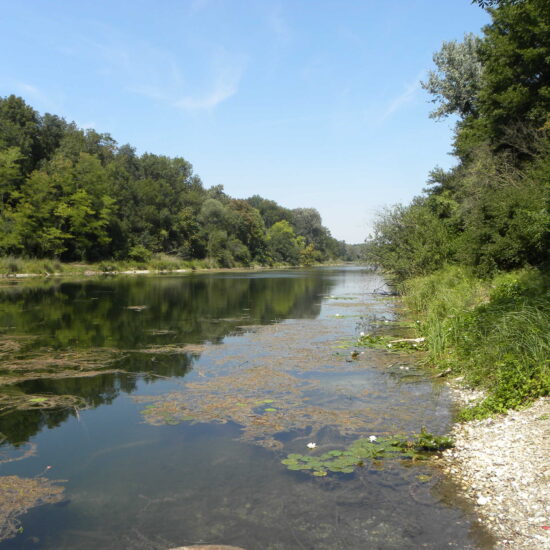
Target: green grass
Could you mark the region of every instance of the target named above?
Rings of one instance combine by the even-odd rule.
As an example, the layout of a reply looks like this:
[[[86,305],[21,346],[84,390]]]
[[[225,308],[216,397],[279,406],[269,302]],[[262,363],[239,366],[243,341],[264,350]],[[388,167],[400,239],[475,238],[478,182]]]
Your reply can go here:
[[[195,270],[200,269],[214,269],[220,267],[213,261],[208,259],[198,260],[183,260],[175,256],[160,253],[152,255],[147,261],[118,260],[110,259],[95,263],[73,262],[68,263],[53,259],[45,259],[23,258],[10,256],[0,257],[0,276],[14,276],[18,274],[29,274],[45,276],[56,274],[83,274],[87,272],[112,273],[137,270],[170,271],[181,269]]]
[[[63,272],[65,269],[66,264],[54,259],[27,259],[10,256],[6,256],[4,257],[0,257],[0,275],[14,275],[20,273],[30,273],[42,275],[46,275],[54,273]]]
[[[477,279],[464,268],[448,267],[429,276],[408,280],[403,286],[406,305],[419,317],[418,331],[426,338],[428,362],[444,369],[451,368],[454,373],[463,375],[469,385],[486,389],[487,397],[481,403],[460,413],[463,419],[479,418],[527,404],[536,398],[550,393],[550,297],[548,277],[536,270],[530,269],[499,275],[488,281]]]
[[[185,260],[169,254],[160,253],[151,255],[149,259],[131,260],[119,260],[109,259],[94,263],[74,262],[62,262],[56,259],[39,259],[8,256],[0,257],[0,277],[7,277],[19,274],[29,274],[43,276],[58,274],[75,275],[94,272],[100,274],[116,273],[137,270],[164,271],[172,271],[182,269],[193,270],[224,269],[212,258]],[[292,267],[287,264],[259,265],[260,264],[246,265],[236,264],[232,267],[236,269],[261,268],[285,268]],[[319,265],[338,265],[340,264],[327,262]]]

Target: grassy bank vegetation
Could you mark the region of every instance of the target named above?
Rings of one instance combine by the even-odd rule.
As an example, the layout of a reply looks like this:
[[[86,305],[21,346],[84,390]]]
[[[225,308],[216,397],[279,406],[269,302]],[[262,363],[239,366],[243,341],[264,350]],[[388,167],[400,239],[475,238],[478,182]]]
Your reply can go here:
[[[87,272],[110,273],[139,270],[164,271],[171,271],[183,269],[193,270],[198,269],[208,269],[218,267],[213,261],[205,260],[185,260],[166,254],[155,254],[144,260],[107,260],[91,263],[63,262],[57,259],[31,259],[12,256],[0,257],[0,277],[9,277],[19,274],[46,275],[61,274],[83,274]]]
[[[427,189],[408,205],[397,205],[380,214],[373,236],[367,243],[369,261],[380,266],[395,279],[409,307],[416,314],[431,364],[464,376],[467,383],[487,390],[486,400],[461,414],[466,418],[478,417],[520,406],[550,392],[550,124],[550,74],[546,68],[550,53],[550,12],[543,0],[476,2],[488,9],[492,19],[480,38],[468,33],[462,42],[446,42],[434,56],[436,67],[423,85],[437,105],[432,117],[458,116],[453,151],[457,164],[447,171],[436,167],[429,176]]]
[[[427,361],[443,370],[450,369],[453,374],[464,376],[467,384],[484,389],[487,396],[482,402],[461,412],[463,419],[482,417],[526,404],[537,397],[550,394],[550,278],[536,269],[525,269],[501,274],[483,280],[476,277],[465,267],[449,266],[427,276],[410,279],[402,284],[406,303],[419,317],[418,329],[427,342]]]
[[[18,275],[36,275],[40,276],[59,275],[99,274],[120,273],[145,270],[153,272],[168,272],[182,270],[206,270],[229,269],[229,267],[221,264],[212,258],[185,260],[173,255],[163,254],[151,254],[149,258],[138,260],[122,260],[108,259],[98,262],[89,263],[73,262],[63,262],[57,259],[30,259],[13,256],[0,257],[0,277],[14,277]],[[235,269],[256,269],[296,267],[288,263],[274,262],[267,264],[241,264],[233,262],[230,268]],[[335,260],[313,264],[306,261],[299,266],[342,264],[342,261]]]

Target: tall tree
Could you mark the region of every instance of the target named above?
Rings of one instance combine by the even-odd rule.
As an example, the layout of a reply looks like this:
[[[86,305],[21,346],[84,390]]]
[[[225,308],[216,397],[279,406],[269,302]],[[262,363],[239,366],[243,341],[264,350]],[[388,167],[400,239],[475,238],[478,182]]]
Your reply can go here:
[[[433,59],[437,69],[428,72],[428,78],[425,82],[421,82],[422,87],[430,93],[433,97],[431,101],[440,105],[429,115],[433,118],[439,119],[455,113],[462,118],[475,113],[477,96],[481,85],[482,65],[479,55],[481,39],[470,33],[465,35],[462,42],[451,41],[444,42],[440,50],[434,54]]]

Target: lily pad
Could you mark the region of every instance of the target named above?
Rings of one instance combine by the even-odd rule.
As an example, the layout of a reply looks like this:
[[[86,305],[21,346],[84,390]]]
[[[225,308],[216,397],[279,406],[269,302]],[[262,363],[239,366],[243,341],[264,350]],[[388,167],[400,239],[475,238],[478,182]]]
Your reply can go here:
[[[354,472],[356,468],[364,466],[366,460],[375,461],[386,459],[412,460],[425,458],[426,452],[440,450],[453,444],[448,437],[431,435],[423,429],[412,441],[402,436],[380,437],[373,441],[366,439],[358,439],[345,450],[334,449],[319,456],[303,455],[293,453],[288,455],[282,462],[290,470],[309,470],[313,476],[325,476],[328,472],[349,474]]]

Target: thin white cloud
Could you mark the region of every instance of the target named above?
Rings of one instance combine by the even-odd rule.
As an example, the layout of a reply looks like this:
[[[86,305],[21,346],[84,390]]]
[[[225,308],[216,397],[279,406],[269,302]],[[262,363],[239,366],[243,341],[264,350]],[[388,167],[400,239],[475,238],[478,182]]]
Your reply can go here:
[[[423,73],[423,70],[415,77],[414,81],[405,86],[405,90],[398,96],[391,100],[380,116],[379,120],[382,122],[391,117],[396,112],[412,100],[417,92],[420,88],[420,79]]]
[[[237,93],[245,68],[245,64],[243,59],[231,58],[227,53],[223,52],[214,57],[213,76],[210,78],[212,83],[209,89],[201,93],[185,95],[174,102],[174,106],[187,111],[194,111],[211,110]]]
[[[128,91],[159,101],[166,102],[170,102],[171,100],[169,95],[167,95],[166,91],[157,86],[151,85],[144,85],[138,84],[133,86],[128,86]]]
[[[268,14],[267,19],[268,26],[270,30],[274,33],[278,40],[282,43],[287,43],[290,39],[290,28],[282,14],[282,9],[279,3],[272,8]]]
[[[224,80],[226,79],[222,79],[215,85],[214,89],[203,95],[194,97],[190,96],[183,97],[173,104],[177,107],[189,111],[210,110],[237,93],[238,89],[238,83],[236,79]]]
[[[55,101],[39,88],[32,84],[12,79],[10,79],[5,83],[9,88],[11,92],[22,96],[35,106],[38,110],[54,110],[58,109],[58,103]]]
[[[125,90],[188,112],[205,111],[211,110],[237,93],[246,65],[246,58],[212,45],[200,47],[200,64],[196,60],[186,62],[172,51],[160,48],[143,41],[132,41],[126,36],[109,27],[101,28],[105,40],[90,39],[86,37],[78,37],[82,49],[95,63],[97,72],[104,77],[108,76],[112,82],[117,82]],[[196,0],[192,6],[195,11],[205,8],[216,0]]]
[[[38,88],[32,85],[25,83],[21,82],[17,82],[16,85],[19,89],[30,95],[37,96],[38,96],[42,95],[38,89]]]
[[[189,8],[189,12],[192,14],[198,13],[206,8],[210,2],[210,0],[192,0],[190,3]]]

